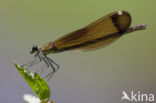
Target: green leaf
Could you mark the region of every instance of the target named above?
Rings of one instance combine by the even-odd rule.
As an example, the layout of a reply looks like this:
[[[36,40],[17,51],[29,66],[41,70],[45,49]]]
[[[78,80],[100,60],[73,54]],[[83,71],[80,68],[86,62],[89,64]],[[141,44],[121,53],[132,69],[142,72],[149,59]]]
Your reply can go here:
[[[15,67],[16,67],[19,72],[24,78],[28,84],[40,99],[41,100],[47,99],[48,98],[49,100],[50,96],[50,90],[48,86],[48,85],[44,79],[39,76],[36,72],[34,73],[31,72],[23,66],[21,66],[14,62]]]

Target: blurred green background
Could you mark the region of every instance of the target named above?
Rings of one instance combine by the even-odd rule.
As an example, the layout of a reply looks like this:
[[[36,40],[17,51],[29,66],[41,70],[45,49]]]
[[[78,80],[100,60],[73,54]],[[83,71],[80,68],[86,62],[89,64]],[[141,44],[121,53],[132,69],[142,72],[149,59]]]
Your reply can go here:
[[[155,14],[156,6],[156,0],[76,0],[29,0],[1,0],[0,3],[0,100],[4,103],[24,103],[23,94],[28,93],[33,94],[33,92],[15,68],[13,64],[13,59],[22,64],[32,59],[33,55],[29,55],[29,50],[34,43],[40,46],[50,41],[53,41],[65,34],[85,26],[101,17],[118,10],[125,10],[131,13],[132,19],[132,26],[139,24],[146,23],[148,26],[146,30],[135,32],[124,36],[113,44],[99,50],[88,52],[82,52],[78,53],[74,52],[66,52],[48,56],[56,61],[61,67],[59,71],[55,75],[49,82],[50,87],[52,91],[52,99],[57,103],[120,103],[123,89],[129,93],[131,90],[140,91],[143,93],[152,93],[156,94],[156,85],[155,81],[156,75],[156,20],[156,12]]]

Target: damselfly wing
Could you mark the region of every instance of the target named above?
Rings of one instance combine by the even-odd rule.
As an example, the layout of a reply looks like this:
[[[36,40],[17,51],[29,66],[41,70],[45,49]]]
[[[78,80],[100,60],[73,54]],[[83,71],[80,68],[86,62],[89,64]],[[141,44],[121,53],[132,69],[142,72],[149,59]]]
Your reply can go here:
[[[111,43],[116,40],[123,35],[130,26],[131,22],[131,17],[129,13],[124,11],[119,11],[110,14],[104,17],[103,17],[89,25],[83,28],[68,34],[60,38],[53,42],[55,47],[59,50],[55,51],[58,52],[68,50],[76,50],[83,51],[97,49],[97,48],[105,46]]]

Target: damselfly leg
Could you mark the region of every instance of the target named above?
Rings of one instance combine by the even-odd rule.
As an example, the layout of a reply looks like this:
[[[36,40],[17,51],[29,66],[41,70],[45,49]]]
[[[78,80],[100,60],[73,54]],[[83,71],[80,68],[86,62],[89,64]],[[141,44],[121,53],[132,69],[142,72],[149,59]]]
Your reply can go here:
[[[48,81],[51,77],[52,79],[52,77],[59,68],[59,65],[49,58],[44,55],[41,55],[42,59],[47,65],[48,68],[50,66],[53,70],[48,74],[47,74],[45,78],[47,78]],[[55,66],[54,67],[54,65],[55,65]],[[56,67],[56,68],[55,69],[55,67]]]
[[[22,65],[22,66],[26,66],[24,67],[29,68],[36,64],[40,63],[42,60],[40,56],[39,57],[39,53],[36,53],[34,56],[33,61],[31,61],[27,63]],[[37,57],[39,58],[39,61],[36,61]]]
[[[48,74],[47,74],[45,78],[48,78],[48,80],[54,75],[57,70],[58,68],[59,70],[59,65],[45,55],[40,51],[41,52],[37,52],[34,56],[33,61],[31,61],[21,66],[26,66],[24,67],[29,68],[33,66],[34,65],[39,63],[43,60],[47,67],[47,68],[50,67],[52,68],[52,71]],[[37,61],[37,56],[39,59],[39,61]],[[43,69],[42,67],[42,71],[43,73]]]

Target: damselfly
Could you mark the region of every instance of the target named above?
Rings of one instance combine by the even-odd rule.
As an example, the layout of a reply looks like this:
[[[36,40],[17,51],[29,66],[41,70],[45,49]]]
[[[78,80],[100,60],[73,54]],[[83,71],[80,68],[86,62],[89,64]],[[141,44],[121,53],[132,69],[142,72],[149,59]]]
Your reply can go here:
[[[58,39],[53,42],[50,42],[40,48],[36,47],[38,46],[34,46],[30,49],[30,53],[36,53],[34,57],[34,60],[26,65],[28,68],[36,63],[36,58],[38,57],[40,61],[44,61],[48,67],[50,66],[53,70],[46,76],[49,78],[49,80],[59,67],[59,65],[54,62],[54,61],[47,57],[47,55],[51,53],[52,54],[70,50],[79,51],[89,51],[101,48],[102,47],[106,46],[111,43],[115,41],[125,34],[135,31],[140,30],[142,30],[146,28],[146,24],[143,24],[132,27],[130,27],[131,21],[131,17],[129,13],[125,11],[118,11],[110,14],[101,18],[87,26],[83,28],[79,29],[64,36]]]

